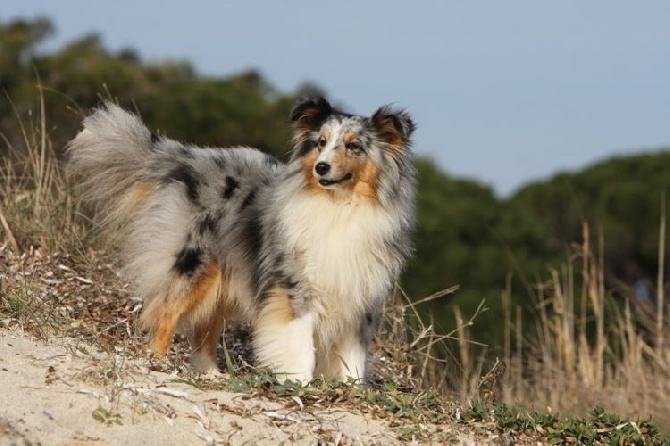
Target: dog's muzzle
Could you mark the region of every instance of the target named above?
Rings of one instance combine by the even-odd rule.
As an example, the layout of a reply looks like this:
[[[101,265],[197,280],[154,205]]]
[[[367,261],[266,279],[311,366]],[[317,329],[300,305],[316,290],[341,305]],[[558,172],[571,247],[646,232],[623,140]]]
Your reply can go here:
[[[323,178],[318,180],[319,184],[323,186],[329,186],[334,184],[338,184],[349,180],[352,178],[352,173],[348,173],[341,178],[342,179],[335,180],[323,179]]]
[[[336,180],[325,178],[322,177],[326,176],[331,170],[331,164],[322,161],[317,163],[314,167],[314,171],[316,175],[319,179],[318,181],[321,186],[329,186],[350,180],[352,178],[352,174],[348,173],[341,178]]]

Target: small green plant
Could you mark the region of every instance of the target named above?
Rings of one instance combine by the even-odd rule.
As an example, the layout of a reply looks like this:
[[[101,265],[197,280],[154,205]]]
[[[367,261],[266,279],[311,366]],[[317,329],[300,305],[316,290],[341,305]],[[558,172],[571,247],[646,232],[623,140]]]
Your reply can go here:
[[[106,409],[100,406],[91,413],[93,419],[108,426],[117,425],[122,425],[121,415],[108,409]]]
[[[31,333],[41,339],[48,339],[51,334],[60,330],[65,325],[65,320],[50,303],[48,297],[44,295],[40,296],[35,285],[24,280],[22,285],[18,287],[13,287],[5,293],[0,293],[0,308],[5,315],[12,321],[25,330]]]
[[[606,412],[602,405],[595,406],[589,413],[582,417],[572,415],[543,412],[528,411],[520,407],[503,404],[487,405],[480,401],[473,401],[461,423],[475,427],[483,423],[489,423],[489,428],[495,429],[503,439],[522,436],[538,439],[550,444],[617,445],[670,445],[670,440],[660,435],[657,427],[649,420],[632,421],[623,419],[618,415]]]

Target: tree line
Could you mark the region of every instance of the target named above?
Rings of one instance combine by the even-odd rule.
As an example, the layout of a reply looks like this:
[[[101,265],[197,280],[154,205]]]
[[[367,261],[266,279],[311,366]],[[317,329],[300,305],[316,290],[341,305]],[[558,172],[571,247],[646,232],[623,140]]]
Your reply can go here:
[[[594,234],[602,234],[608,287],[625,297],[637,298],[643,284],[652,290],[658,270],[660,223],[670,179],[670,153],[660,150],[655,153],[607,159],[576,173],[562,173],[544,181],[527,185],[508,198],[499,199],[491,188],[477,181],[450,176],[429,159],[420,158],[415,161],[419,173],[418,224],[415,255],[402,278],[402,288],[415,301],[444,288],[460,285],[456,293],[418,307],[444,331],[453,327],[453,305],[458,305],[464,314],[471,314],[484,298],[489,309],[473,327],[474,337],[493,345],[499,343],[501,316],[500,294],[509,287],[513,302],[523,307],[525,317],[533,317],[535,285],[544,281],[552,267],[558,267],[573,255],[572,245],[581,241],[583,224],[588,222]],[[39,52],[40,45],[54,36],[54,26],[47,18],[0,22],[0,135],[0,155],[12,158],[24,137],[20,122],[34,121],[43,97],[49,142],[57,153],[61,153],[66,142],[75,135],[83,116],[102,99],[112,97],[125,107],[139,112],[150,127],[173,138],[209,146],[249,145],[285,159],[291,132],[286,118],[296,97],[320,90],[316,85],[306,84],[291,92],[278,91],[259,71],[247,70],[231,76],[216,78],[200,76],[188,61],[144,62],[132,48],[113,52],[104,47],[98,34],[85,35],[52,52]]]

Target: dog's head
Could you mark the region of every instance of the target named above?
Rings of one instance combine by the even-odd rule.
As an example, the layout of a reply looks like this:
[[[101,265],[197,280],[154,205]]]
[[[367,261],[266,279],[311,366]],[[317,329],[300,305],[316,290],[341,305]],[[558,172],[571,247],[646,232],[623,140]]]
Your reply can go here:
[[[389,107],[381,107],[372,116],[368,117],[347,114],[333,107],[322,97],[300,100],[292,110],[291,117],[294,127],[292,163],[301,160],[305,176],[309,186],[315,190],[348,192],[375,199],[379,199],[380,176],[394,176],[393,172],[406,166],[410,155],[410,138],[416,126],[407,112]]]

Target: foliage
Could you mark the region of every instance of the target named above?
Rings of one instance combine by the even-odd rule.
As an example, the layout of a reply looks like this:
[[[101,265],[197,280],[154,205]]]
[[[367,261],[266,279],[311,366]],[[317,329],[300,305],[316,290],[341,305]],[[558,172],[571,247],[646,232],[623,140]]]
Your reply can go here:
[[[666,175],[670,167],[670,152],[660,152],[633,156],[620,156],[595,164],[576,174],[559,174],[547,181],[529,185],[517,193],[510,201],[510,205],[527,210],[547,231],[552,248],[557,251],[580,238],[583,223],[588,222],[592,228],[598,228],[607,242],[604,248],[605,260],[609,266],[608,277],[625,281],[629,283],[639,279],[654,279],[658,271],[659,223],[666,199],[665,195],[670,185],[670,176]]]
[[[223,79],[209,79],[198,76],[189,63],[170,61],[151,64],[143,63],[135,52],[129,48],[112,54],[103,47],[100,37],[94,34],[83,37],[50,54],[40,54],[36,50],[39,44],[51,34],[52,26],[47,19],[38,19],[32,22],[18,21],[0,26],[0,86],[11,101],[0,101],[0,130],[8,140],[10,146],[16,146],[22,137],[15,129],[16,116],[22,121],[29,121],[31,111],[38,109],[36,99],[44,94],[50,126],[49,138],[58,152],[77,130],[82,116],[102,99],[111,97],[126,107],[139,110],[150,126],[177,139],[183,139],[196,144],[225,146],[230,145],[251,145],[280,156],[286,154],[289,129],[285,122],[295,96],[278,93],[258,72],[248,71]],[[7,155],[6,149],[0,153]]]
[[[416,238],[416,253],[402,281],[409,295],[416,298],[428,295],[448,286],[460,285],[460,289],[447,300],[436,300],[426,307],[442,330],[448,332],[456,327],[451,308],[457,305],[467,317],[474,313],[482,299],[486,299],[487,312],[480,316],[478,325],[473,328],[474,338],[492,344],[500,331],[500,293],[505,285],[507,275],[514,275],[514,287],[518,292],[514,303],[528,301],[526,283],[544,272],[552,254],[546,241],[547,233],[527,211],[509,206],[506,202],[496,198],[492,189],[474,181],[453,178],[441,172],[435,164],[427,160],[418,160],[417,167],[419,174],[418,219],[419,223]]]

